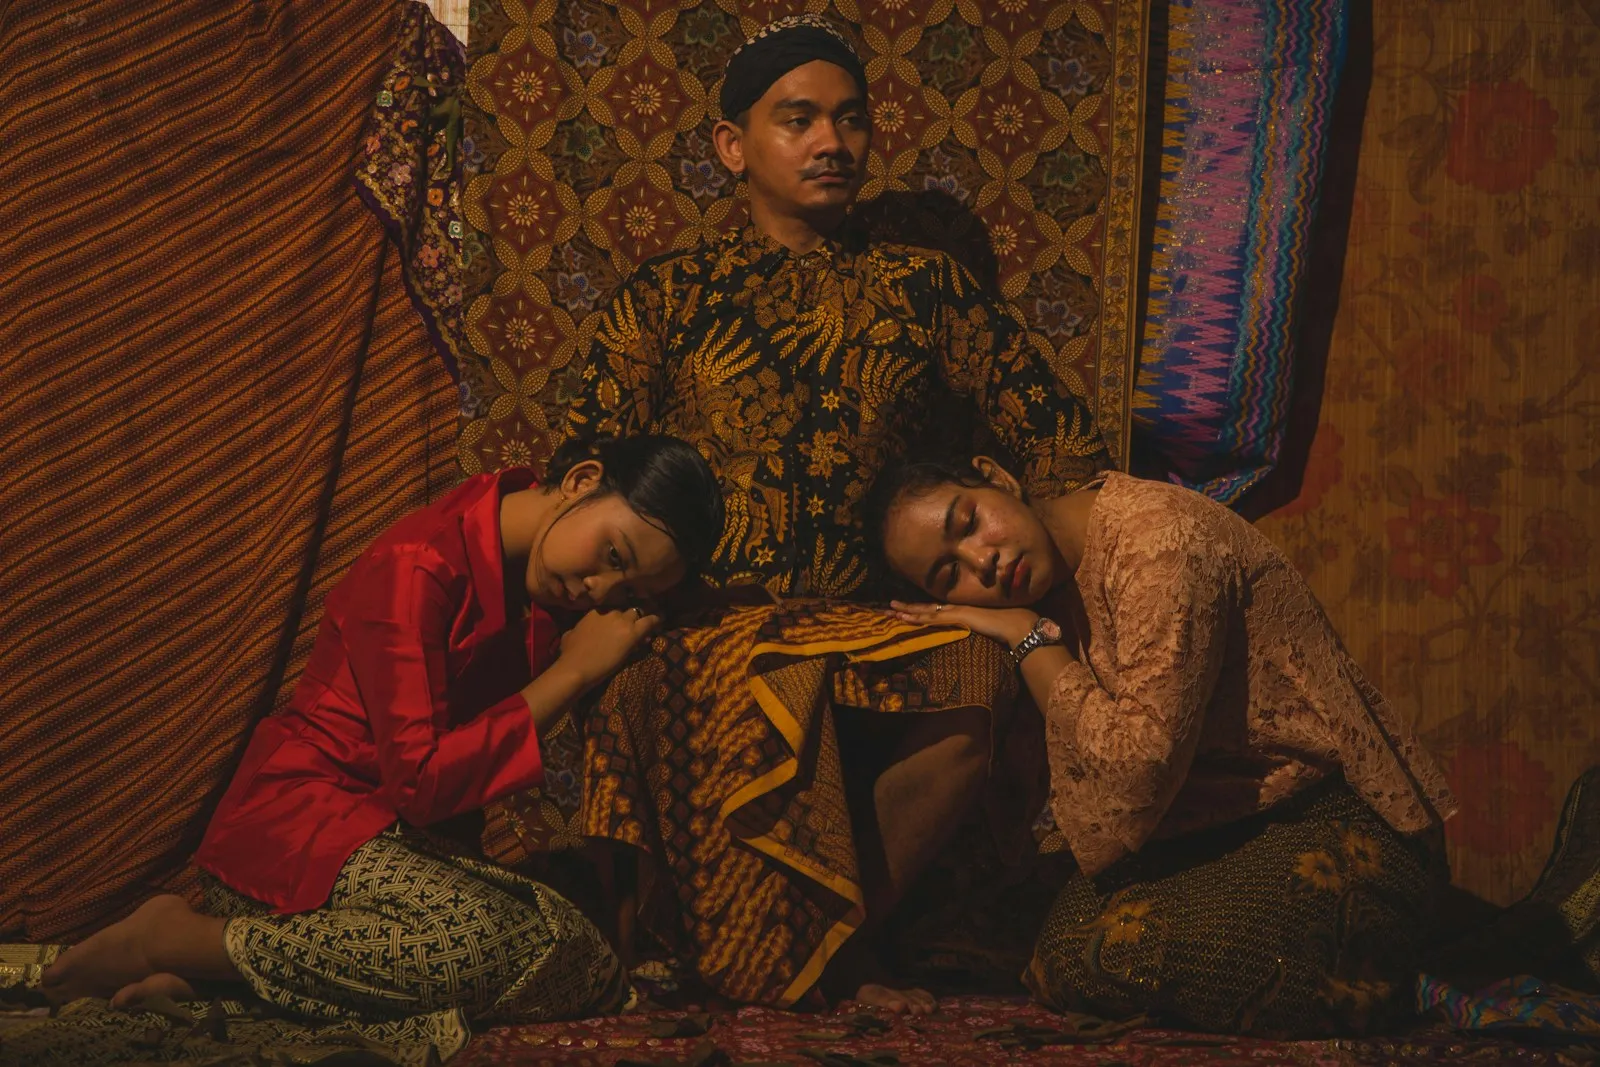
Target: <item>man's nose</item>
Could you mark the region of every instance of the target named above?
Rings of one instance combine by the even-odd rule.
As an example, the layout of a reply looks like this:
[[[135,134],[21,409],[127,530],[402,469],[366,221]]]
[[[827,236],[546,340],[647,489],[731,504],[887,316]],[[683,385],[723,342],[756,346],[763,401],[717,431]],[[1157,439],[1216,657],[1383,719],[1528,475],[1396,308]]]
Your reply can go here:
[[[849,157],[849,152],[837,123],[830,120],[821,122],[817,124],[820,140],[815,149],[817,157]]]

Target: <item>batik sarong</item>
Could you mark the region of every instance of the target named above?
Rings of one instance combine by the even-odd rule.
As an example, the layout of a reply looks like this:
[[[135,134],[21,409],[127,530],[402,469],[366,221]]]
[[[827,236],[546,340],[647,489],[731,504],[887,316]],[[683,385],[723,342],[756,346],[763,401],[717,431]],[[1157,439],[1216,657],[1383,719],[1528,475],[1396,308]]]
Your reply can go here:
[[[791,601],[729,610],[707,624],[676,630],[655,639],[653,654],[620,673],[582,724],[581,801],[574,834],[635,845],[649,858],[642,922],[718,993],[742,1001],[789,1006],[812,993],[824,966],[864,921],[864,898],[835,722],[839,709],[904,715],[976,707],[992,710],[1010,707],[1016,686],[1014,670],[999,644],[958,629],[905,625],[881,610],[841,603]],[[499,858],[519,859],[512,848]]]
[[[463,1021],[540,1022],[614,1011],[622,1006],[628,990],[626,973],[608,943],[575,906],[541,884],[494,865],[436,851],[396,829],[357,849],[341,870],[325,908],[284,916],[213,882],[207,890],[206,911],[229,917],[224,938],[228,955],[257,997],[293,1014],[313,1019],[390,1019],[443,1011],[459,1012]]]
[[[0,1063],[102,1064],[143,1060],[159,1045],[165,1062],[213,1062],[232,1047],[266,1045],[283,1052],[378,1046],[396,1063],[436,1063],[462,1049],[475,1026],[570,1019],[619,1011],[633,993],[626,971],[604,938],[573,904],[537,882],[501,868],[439,850],[417,835],[395,829],[358,848],[341,870],[325,907],[285,916],[208,878],[204,911],[226,917],[225,949],[249,990],[220,984],[203,990],[223,998],[131,1013],[107,1011],[104,1000],[77,1000],[53,1020],[0,1028]],[[27,955],[0,952],[0,988],[37,986],[58,947],[37,945]]]
[[[1446,881],[1440,853],[1424,836],[1402,837],[1339,779],[1236,824],[1148,846],[1091,879],[1076,871],[1054,903],[1024,980],[1036,998],[1049,1007],[1122,1018],[1147,1013],[1156,1021],[1190,1028],[1278,1037],[1378,1032],[1408,1017],[1435,891]]]

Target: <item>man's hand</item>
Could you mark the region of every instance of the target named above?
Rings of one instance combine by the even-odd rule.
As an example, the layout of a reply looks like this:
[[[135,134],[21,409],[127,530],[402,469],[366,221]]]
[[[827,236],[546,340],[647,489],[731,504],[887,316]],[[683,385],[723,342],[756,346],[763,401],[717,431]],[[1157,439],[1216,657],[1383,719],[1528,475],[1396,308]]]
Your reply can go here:
[[[973,632],[1001,641],[1009,648],[1013,648],[1026,637],[1041,616],[1026,608],[1002,609],[949,604],[911,604],[893,600],[890,605],[897,617],[904,621],[924,625],[948,625],[965,627]]]

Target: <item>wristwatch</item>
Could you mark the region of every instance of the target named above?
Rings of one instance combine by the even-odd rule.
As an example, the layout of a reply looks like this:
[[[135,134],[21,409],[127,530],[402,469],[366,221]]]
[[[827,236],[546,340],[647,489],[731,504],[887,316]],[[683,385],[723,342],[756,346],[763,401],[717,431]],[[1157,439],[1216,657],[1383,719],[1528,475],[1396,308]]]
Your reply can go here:
[[[1061,628],[1055,621],[1041,616],[1018,644],[1009,651],[1014,663],[1019,666],[1028,655],[1040,648],[1051,645],[1060,645],[1064,643]]]

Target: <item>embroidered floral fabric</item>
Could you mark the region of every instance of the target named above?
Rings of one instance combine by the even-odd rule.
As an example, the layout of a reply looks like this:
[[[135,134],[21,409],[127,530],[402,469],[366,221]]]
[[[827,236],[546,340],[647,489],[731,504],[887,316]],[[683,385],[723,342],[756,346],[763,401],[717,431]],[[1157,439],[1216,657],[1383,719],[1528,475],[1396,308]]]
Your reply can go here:
[[[1155,838],[1222,823],[1265,809],[1339,769],[1365,802],[1400,831],[1421,831],[1455,810],[1454,800],[1430,756],[1350,658],[1302,579],[1283,554],[1243,519],[1207,498],[1180,487],[1111,473],[1095,499],[1082,561],[1076,575],[1089,625],[1087,662],[1071,662],[1055,682],[1046,716],[1055,819],[1079,863],[1092,874]]]
[[[460,146],[460,89],[464,79],[465,58],[461,45],[422,3],[410,2],[400,21],[394,58],[381,83],[361,141],[361,155],[354,178],[359,196],[383,222],[400,251],[406,288],[443,360],[461,389],[463,410],[476,407],[470,381],[463,381],[462,252],[461,193],[464,161]]]

